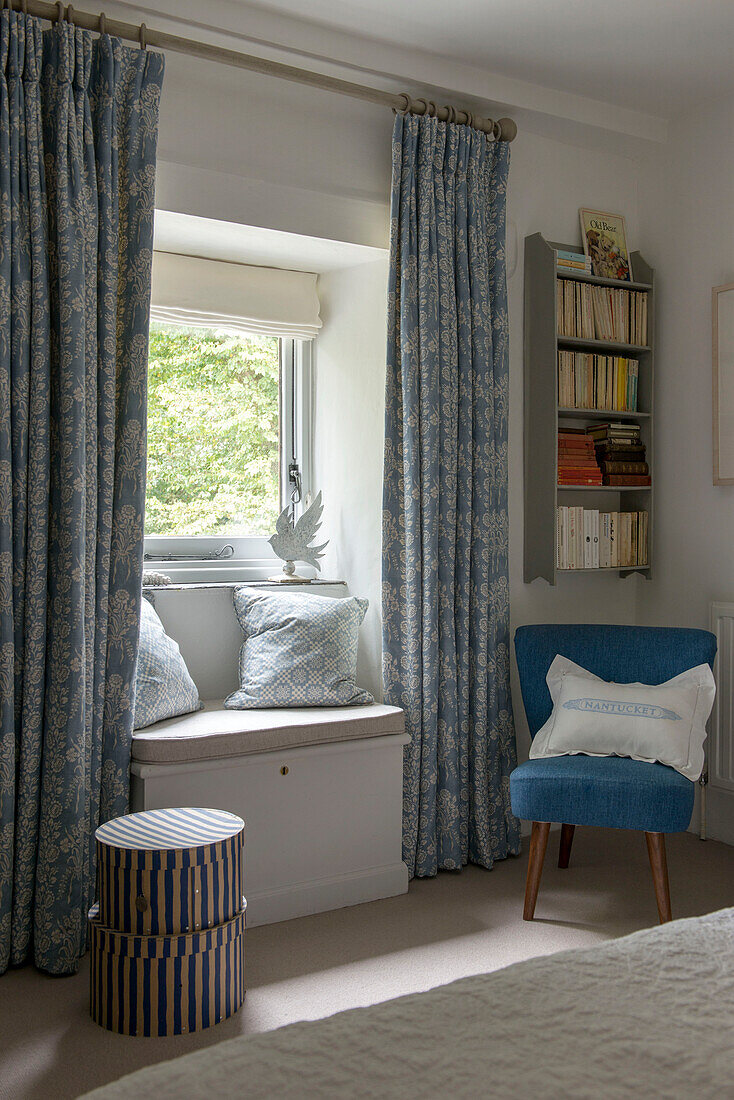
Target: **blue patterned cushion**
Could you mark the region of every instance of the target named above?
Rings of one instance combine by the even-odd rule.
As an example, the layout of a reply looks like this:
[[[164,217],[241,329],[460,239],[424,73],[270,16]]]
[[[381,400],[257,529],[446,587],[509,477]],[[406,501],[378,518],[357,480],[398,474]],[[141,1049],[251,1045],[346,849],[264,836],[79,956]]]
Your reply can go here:
[[[197,689],[189,673],[184,660],[175,641],[166,634],[160,619],[148,599],[142,599],[138,657],[135,686],[134,728],[139,729],[161,720],[198,710],[201,705]]]
[[[236,614],[244,635],[239,661],[240,689],[225,699],[225,707],[232,709],[248,709],[278,707],[344,706],[373,703],[373,696],[355,684],[359,628],[367,610],[368,600],[352,597],[336,599],[299,592],[268,593],[244,588],[235,589],[233,600]]]

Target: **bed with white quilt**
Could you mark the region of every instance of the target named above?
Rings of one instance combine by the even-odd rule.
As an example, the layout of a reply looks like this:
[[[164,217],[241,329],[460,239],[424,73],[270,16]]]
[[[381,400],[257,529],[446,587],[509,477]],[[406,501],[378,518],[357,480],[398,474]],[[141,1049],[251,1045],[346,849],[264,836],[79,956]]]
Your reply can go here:
[[[158,1100],[208,1100],[241,1096],[253,1100],[320,1098],[410,1098],[452,1100],[487,1097],[497,1100],[579,1100],[629,1098],[734,1098],[734,908],[702,917],[677,921],[597,946],[521,962],[500,971],[464,979],[433,990],[248,1037],[240,1037],[140,1071],[88,1094],[88,1100],[130,1100],[153,1096]]]

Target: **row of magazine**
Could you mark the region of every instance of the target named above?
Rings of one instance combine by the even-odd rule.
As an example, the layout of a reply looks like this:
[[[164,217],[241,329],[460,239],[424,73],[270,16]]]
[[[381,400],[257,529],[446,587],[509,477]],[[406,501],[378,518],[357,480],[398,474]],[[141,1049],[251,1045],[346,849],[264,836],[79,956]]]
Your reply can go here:
[[[560,407],[596,410],[600,409],[614,411],[637,411],[639,360],[567,351],[558,351],[558,402]]]
[[[567,570],[605,568],[628,568],[648,564],[648,511],[622,512],[608,512],[580,507],[562,506],[557,508],[556,541],[556,568]]]
[[[642,346],[647,346],[647,315],[648,293],[644,291],[634,291],[600,286],[558,277],[557,282],[557,329],[559,336],[578,338],[614,341]]]

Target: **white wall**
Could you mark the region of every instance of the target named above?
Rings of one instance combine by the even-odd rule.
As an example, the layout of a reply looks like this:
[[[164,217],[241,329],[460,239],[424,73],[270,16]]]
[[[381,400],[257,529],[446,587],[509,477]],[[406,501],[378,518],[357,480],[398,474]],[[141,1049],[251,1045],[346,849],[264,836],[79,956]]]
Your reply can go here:
[[[389,188],[391,113],[384,108],[195,59],[168,54],[160,111],[156,205],[162,209],[289,232],[384,247],[387,239],[385,196]]]
[[[712,485],[711,287],[734,281],[734,100],[698,106],[689,118],[680,118],[676,137],[647,166],[641,209],[644,225],[644,251],[656,268],[657,306],[656,472],[655,567],[652,581],[641,586],[640,620],[653,625],[709,627],[709,603],[714,600],[734,600],[734,486]],[[734,844],[734,796],[709,790],[709,833]]]
[[[315,348],[314,489],[324,491],[324,532],[332,539],[322,566],[322,576],[347,580],[351,594],[369,598],[370,606],[361,631],[358,682],[381,700],[381,514],[386,326],[387,258],[382,262],[342,269],[321,276],[318,283],[323,327]]]

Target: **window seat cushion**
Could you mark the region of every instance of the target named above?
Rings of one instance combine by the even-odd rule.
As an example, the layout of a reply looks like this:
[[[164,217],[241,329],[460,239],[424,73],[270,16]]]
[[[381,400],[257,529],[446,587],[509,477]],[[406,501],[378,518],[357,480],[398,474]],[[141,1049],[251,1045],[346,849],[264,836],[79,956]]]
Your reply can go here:
[[[162,721],[133,733],[132,760],[139,763],[181,763],[218,759],[303,746],[404,733],[404,714],[400,708],[379,704],[353,706],[235,710],[225,709],[221,700],[205,702],[201,711]]]

